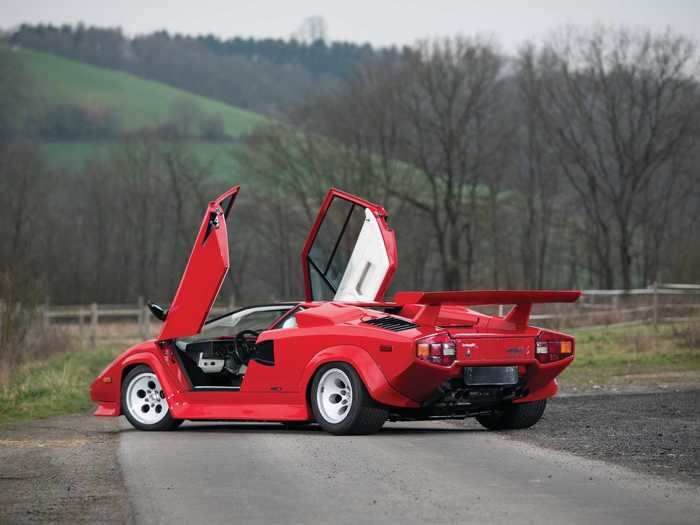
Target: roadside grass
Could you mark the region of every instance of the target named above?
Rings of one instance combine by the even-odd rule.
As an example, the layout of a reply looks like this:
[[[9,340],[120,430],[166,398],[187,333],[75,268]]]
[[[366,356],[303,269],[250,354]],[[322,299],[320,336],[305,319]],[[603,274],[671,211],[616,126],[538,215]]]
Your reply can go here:
[[[632,384],[685,382],[700,383],[700,319],[689,322],[660,325],[657,332],[651,325],[632,325],[574,329],[570,331],[577,339],[576,358],[561,376],[563,383],[574,385]],[[40,418],[89,410],[93,406],[89,396],[89,384],[124,348],[124,342],[99,343],[96,349],[80,349],[55,355],[44,360],[25,363],[18,368],[6,384],[0,386],[0,425],[15,421]]]
[[[658,325],[658,330],[649,324],[573,329],[569,332],[576,336],[576,359],[562,374],[562,383],[579,385],[628,384],[686,382],[700,383],[700,345],[696,334],[700,333],[700,320]]]
[[[8,383],[0,387],[0,425],[13,421],[40,418],[84,411],[93,406],[89,396],[89,386],[92,381],[124,348],[121,343],[100,344],[94,349],[81,349],[53,356],[43,361],[26,363],[17,369]]]

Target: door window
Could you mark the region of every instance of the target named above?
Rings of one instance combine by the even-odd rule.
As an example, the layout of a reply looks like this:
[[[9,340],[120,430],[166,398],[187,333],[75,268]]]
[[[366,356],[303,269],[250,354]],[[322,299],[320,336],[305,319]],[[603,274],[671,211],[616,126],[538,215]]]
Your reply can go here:
[[[309,261],[311,282],[314,299],[319,300],[331,300],[336,295],[365,221],[365,208],[356,204],[340,198],[334,198],[328,209],[309,253]]]

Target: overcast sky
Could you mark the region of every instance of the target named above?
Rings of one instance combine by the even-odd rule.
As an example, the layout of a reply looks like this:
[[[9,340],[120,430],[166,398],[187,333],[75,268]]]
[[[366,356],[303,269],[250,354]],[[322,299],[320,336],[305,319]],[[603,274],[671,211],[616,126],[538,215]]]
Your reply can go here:
[[[90,25],[122,27],[127,34],[138,34],[160,29],[191,34],[212,33],[223,37],[246,36],[288,38],[307,16],[321,15],[326,21],[331,40],[347,40],[381,45],[411,43],[420,38],[427,37],[479,33],[496,37],[506,49],[513,50],[523,39],[544,36],[553,28],[567,24],[587,25],[600,22],[615,25],[642,26],[663,30],[668,27],[700,40],[700,0],[452,0],[276,0],[160,0],[121,0],[114,2],[94,0],[0,0],[0,25],[7,29],[23,22],[56,24],[85,22]]]

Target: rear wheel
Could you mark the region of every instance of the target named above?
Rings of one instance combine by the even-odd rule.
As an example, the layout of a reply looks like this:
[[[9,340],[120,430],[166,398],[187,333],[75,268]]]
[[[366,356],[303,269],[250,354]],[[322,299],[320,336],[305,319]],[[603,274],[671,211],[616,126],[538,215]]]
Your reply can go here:
[[[131,369],[123,380],[121,402],[123,414],[134,427],[141,430],[171,430],[176,428],[181,424],[182,420],[171,418],[169,407],[162,388],[156,375],[148,366],[140,365]]]
[[[311,389],[311,403],[312,411],[316,420],[323,429],[334,434],[369,434],[377,432],[385,422],[388,414],[386,410],[376,404],[371,398],[357,372],[349,365],[345,363],[331,363],[320,368],[314,376]]]
[[[489,415],[475,417],[481,425],[490,430],[522,429],[531,427],[541,419],[546,407],[547,399],[527,403],[511,404],[499,412]]]

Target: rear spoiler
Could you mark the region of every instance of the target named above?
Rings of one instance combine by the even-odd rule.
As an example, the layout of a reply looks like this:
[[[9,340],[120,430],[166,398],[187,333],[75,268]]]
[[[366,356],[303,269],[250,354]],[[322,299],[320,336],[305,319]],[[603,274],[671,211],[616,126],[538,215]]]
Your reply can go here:
[[[411,304],[424,305],[412,320],[420,324],[435,325],[438,317],[441,306],[445,304],[466,306],[511,304],[515,305],[505,317],[505,321],[514,323],[517,328],[523,328],[527,325],[533,303],[566,303],[575,302],[582,295],[580,290],[563,290],[559,291],[543,290],[479,290],[477,291],[450,291],[428,292],[397,292],[394,298],[395,303],[401,306]]]

